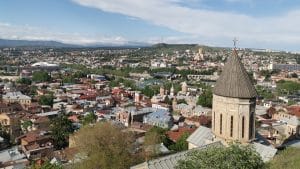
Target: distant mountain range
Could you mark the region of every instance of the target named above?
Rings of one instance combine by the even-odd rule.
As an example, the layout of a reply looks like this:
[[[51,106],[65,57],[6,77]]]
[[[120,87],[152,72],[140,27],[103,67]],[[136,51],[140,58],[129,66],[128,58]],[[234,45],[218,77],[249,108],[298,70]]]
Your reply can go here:
[[[25,40],[16,40],[0,39],[0,47],[45,47],[64,48],[71,48],[90,47],[143,47],[150,46],[150,44],[141,42],[128,42],[124,44],[119,45],[121,44],[105,43],[96,43],[85,45],[80,45],[68,44],[55,41],[45,41]]]
[[[65,44],[60,42],[54,41],[40,41],[22,40],[14,40],[0,39],[0,47],[76,47],[76,45]]]

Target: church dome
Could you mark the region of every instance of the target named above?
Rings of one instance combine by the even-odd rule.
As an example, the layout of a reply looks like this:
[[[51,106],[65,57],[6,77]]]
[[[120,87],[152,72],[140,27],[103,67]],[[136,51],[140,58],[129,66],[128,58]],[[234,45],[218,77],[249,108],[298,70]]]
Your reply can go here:
[[[228,60],[225,65],[221,74],[215,85],[213,92],[216,95],[227,97],[238,98],[254,98],[258,95],[257,94],[256,90],[252,83],[250,78],[241,61],[238,55],[236,50],[234,50],[232,56],[228,58]]]

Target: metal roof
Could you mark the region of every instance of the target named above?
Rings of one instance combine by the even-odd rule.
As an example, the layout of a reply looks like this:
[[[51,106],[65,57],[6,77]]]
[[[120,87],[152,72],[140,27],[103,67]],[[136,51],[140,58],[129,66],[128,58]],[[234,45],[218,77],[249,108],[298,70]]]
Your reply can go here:
[[[198,148],[193,149],[181,152],[180,152],[166,156],[151,160],[131,167],[131,169],[142,169],[140,168],[147,169],[175,169],[176,165],[177,167],[177,162],[180,160],[184,160],[189,152],[197,150],[205,149],[205,148],[213,146],[222,146],[224,145],[220,142],[213,142],[215,143],[207,144]]]
[[[271,146],[264,145],[259,143],[253,142],[252,144],[257,153],[260,154],[261,157],[264,162],[266,162],[272,159],[275,155],[277,151],[277,149]]]
[[[16,92],[9,92],[2,96],[3,99],[28,99],[28,100],[32,98],[28,96],[23,94],[19,91]]]
[[[205,145],[209,142],[212,142],[214,137],[214,136],[211,129],[203,126],[201,126],[196,130],[187,138],[187,142],[191,143],[196,146],[199,147]]]

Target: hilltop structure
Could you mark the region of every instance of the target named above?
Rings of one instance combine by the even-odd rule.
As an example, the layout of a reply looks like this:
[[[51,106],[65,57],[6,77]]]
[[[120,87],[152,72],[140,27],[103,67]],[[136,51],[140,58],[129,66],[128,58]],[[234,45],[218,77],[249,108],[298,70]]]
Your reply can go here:
[[[268,161],[273,158],[277,151],[277,150],[255,132],[255,110],[257,93],[240,59],[235,48],[234,49],[232,55],[228,60],[223,69],[223,71],[220,77],[217,81],[213,93],[213,103],[212,110],[213,114],[212,119],[212,129],[207,127],[201,126],[191,135],[188,137],[187,141],[189,144],[189,150],[153,160],[151,160],[133,167],[131,169],[168,168],[175,168],[178,160],[185,158],[185,154],[189,151],[193,151],[195,149],[201,149],[205,148],[209,145],[216,144],[220,144],[227,147],[228,143],[237,141],[246,144],[252,144],[255,149],[260,155],[264,161]]]
[[[238,141],[244,143],[251,142],[255,137],[255,110],[257,93],[242,63],[237,54],[237,50],[233,50],[233,54],[225,65],[223,71],[216,84],[213,91],[213,108],[212,110],[213,114],[212,118],[213,122],[212,130],[215,136],[226,141]]]
[[[233,142],[239,142],[243,144],[251,144],[260,155],[264,161],[268,161],[273,158],[273,157],[277,151],[273,146],[255,131],[255,110],[257,93],[237,53],[236,49],[234,49],[232,55],[228,60],[225,65],[222,73],[217,81],[213,91],[213,101],[212,110],[213,114],[212,119],[212,129],[200,126],[187,140],[189,144],[189,149],[197,148],[213,142],[221,141],[225,146]]]

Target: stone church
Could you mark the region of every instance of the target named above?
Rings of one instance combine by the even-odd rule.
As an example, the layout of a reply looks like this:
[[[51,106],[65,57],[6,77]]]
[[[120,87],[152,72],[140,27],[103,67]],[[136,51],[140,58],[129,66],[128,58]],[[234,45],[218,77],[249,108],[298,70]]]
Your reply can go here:
[[[257,94],[255,88],[252,83],[240,59],[239,58],[236,50],[234,50],[232,56],[228,60],[224,67],[221,75],[217,81],[213,93],[212,128],[214,135],[226,141],[238,141],[244,143],[251,142],[255,137],[255,112],[256,98]]]
[[[193,149],[203,149],[211,145],[226,146],[232,142],[239,142],[243,144],[252,144],[254,148],[261,156],[264,161],[270,160],[276,154],[277,150],[259,135],[255,131],[255,110],[257,93],[252,83],[250,78],[241,61],[235,48],[228,59],[219,78],[216,83],[213,92],[212,119],[212,128],[209,128],[201,126],[193,133],[188,137],[187,141],[189,145],[189,150],[145,162],[136,166],[130,167],[133,169],[168,168],[173,169],[176,165],[178,160],[183,159],[188,151],[193,151]]]

